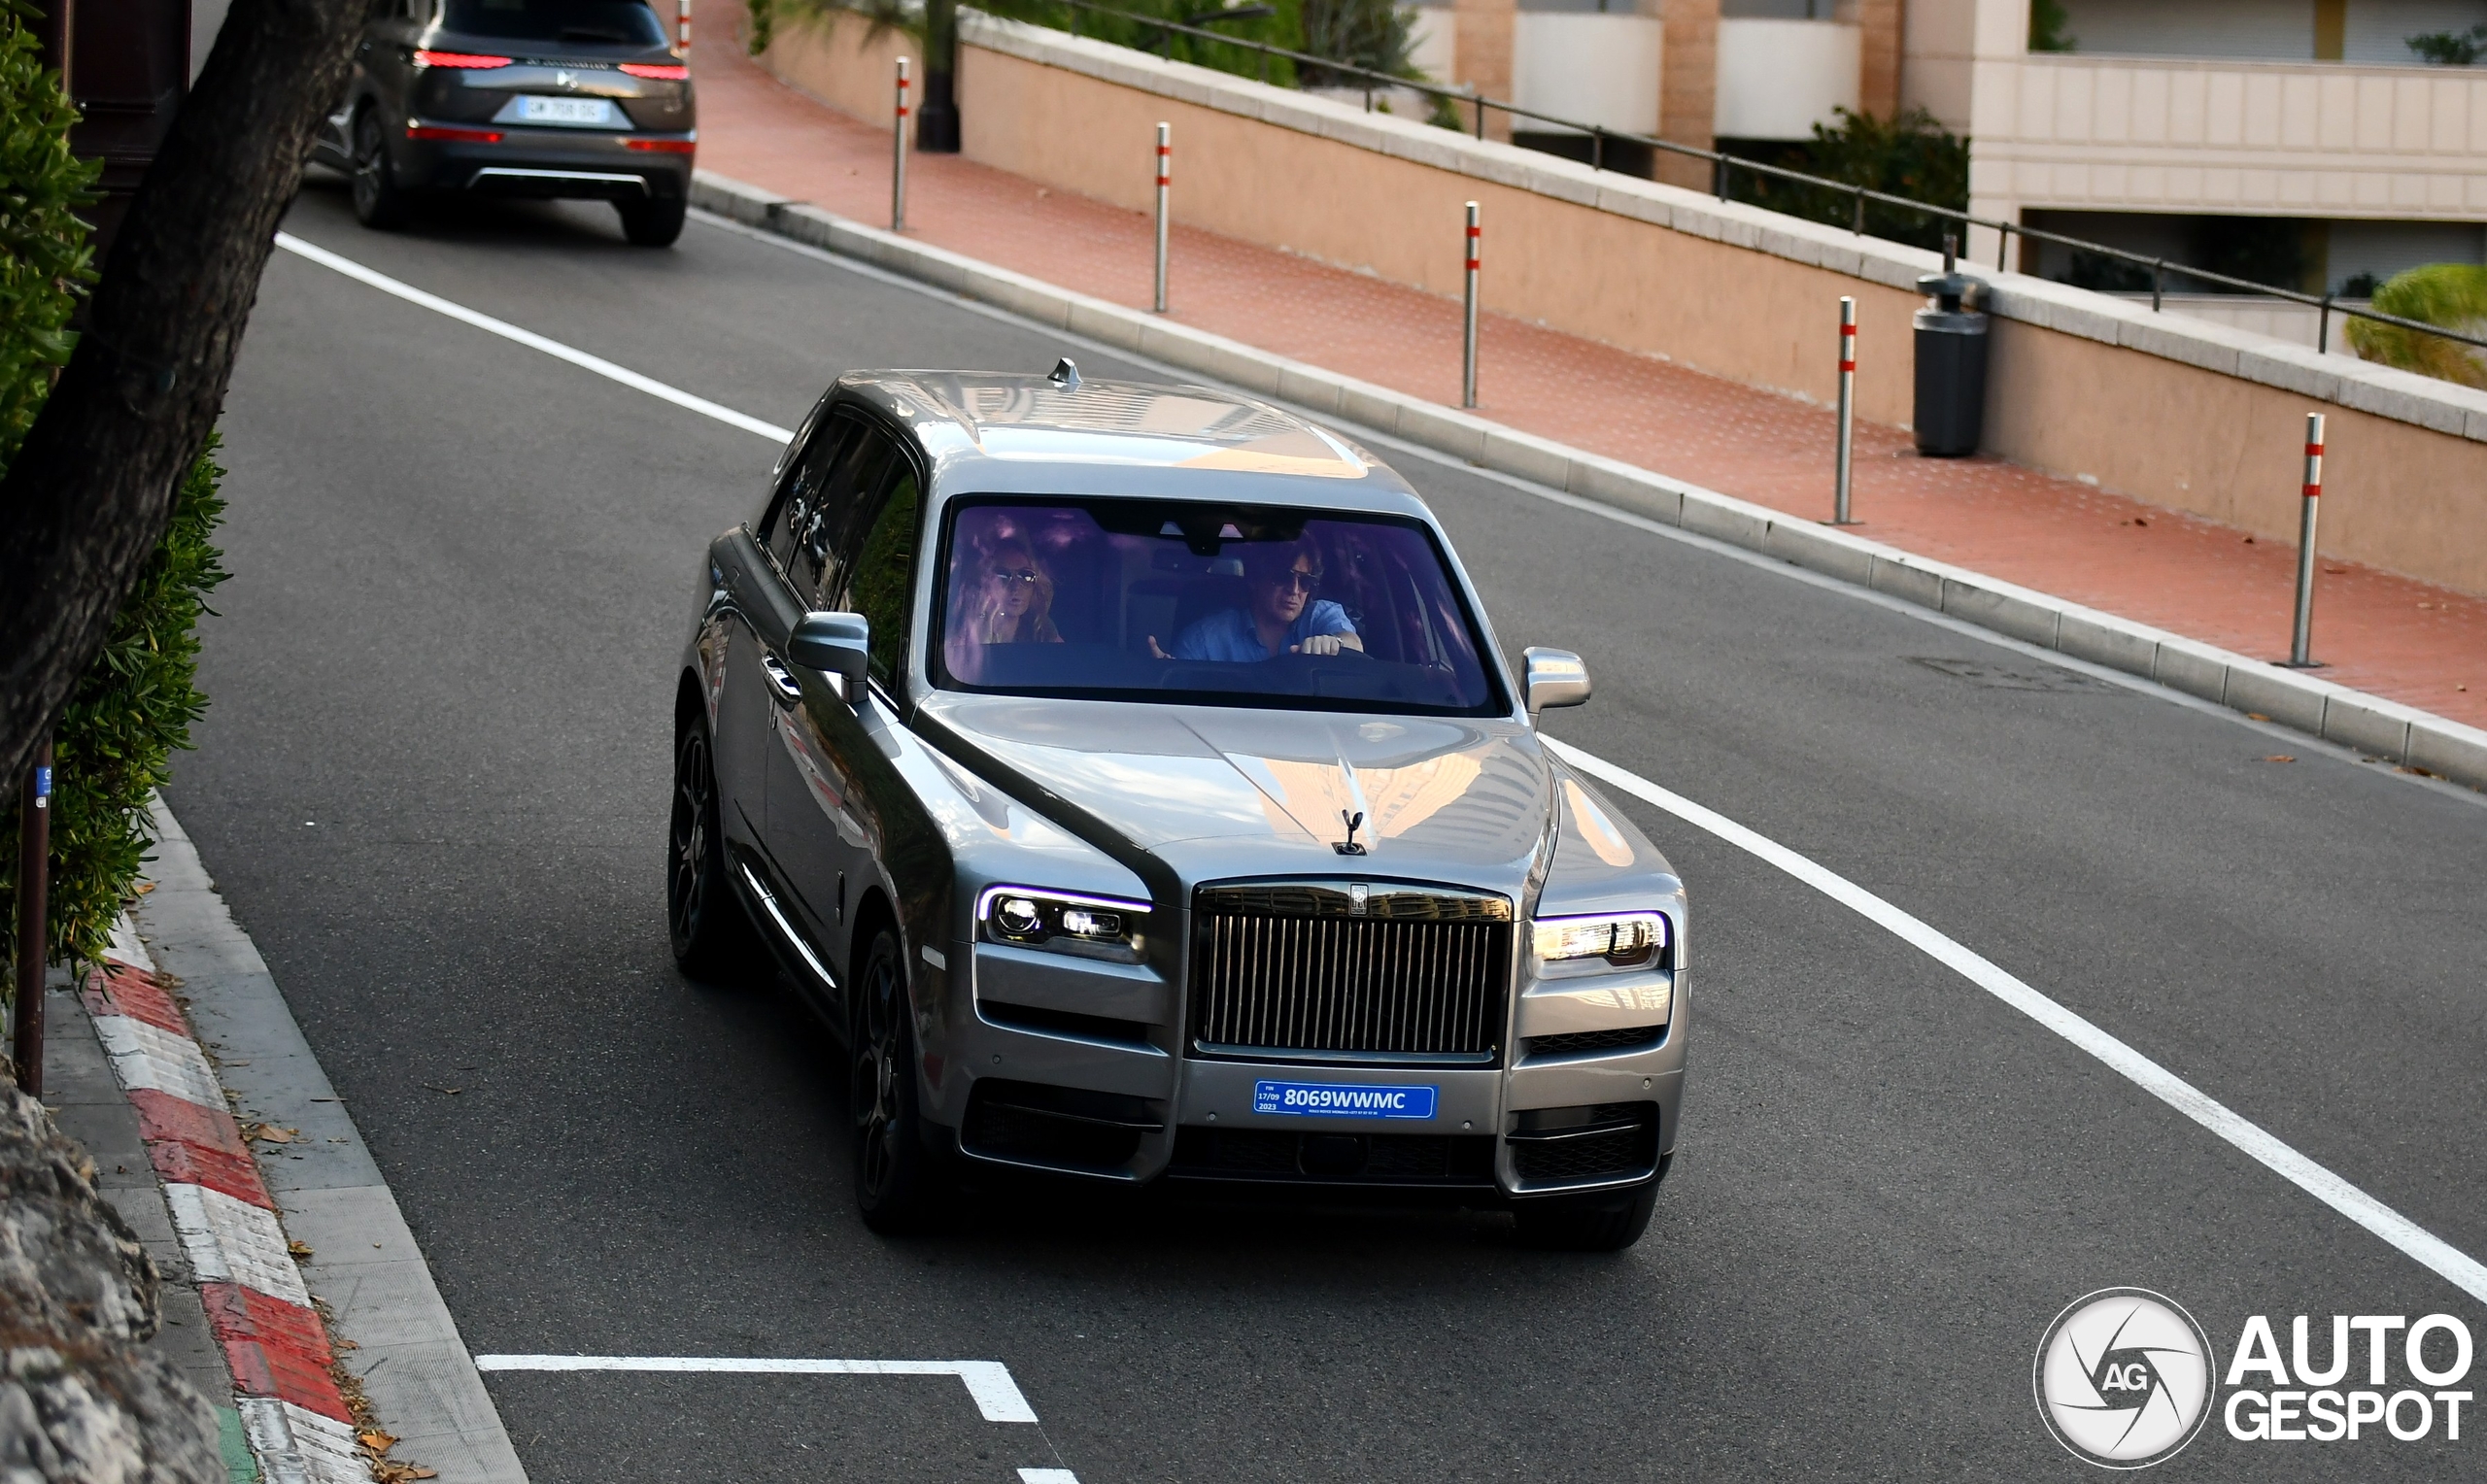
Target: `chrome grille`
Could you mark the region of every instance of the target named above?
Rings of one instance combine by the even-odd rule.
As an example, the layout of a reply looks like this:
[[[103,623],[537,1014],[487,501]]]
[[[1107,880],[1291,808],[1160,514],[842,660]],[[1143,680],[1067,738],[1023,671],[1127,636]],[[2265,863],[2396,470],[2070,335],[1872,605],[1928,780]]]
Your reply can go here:
[[[1204,888],[1196,900],[1190,1044],[1194,1056],[1493,1065],[1501,1052],[1512,936],[1510,905],[1503,899],[1421,888],[1319,883]]]

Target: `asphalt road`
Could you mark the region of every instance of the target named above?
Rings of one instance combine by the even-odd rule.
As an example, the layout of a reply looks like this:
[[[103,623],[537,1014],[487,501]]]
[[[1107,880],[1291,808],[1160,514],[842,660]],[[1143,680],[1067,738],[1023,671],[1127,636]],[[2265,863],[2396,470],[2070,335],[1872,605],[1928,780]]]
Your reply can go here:
[[[757,506],[771,446],[281,253],[271,263],[225,414],[228,566],[202,665],[213,707],[169,796],[365,1131],[475,1351],[1004,1360],[1043,1424],[983,1424],[954,1382],[880,1378],[494,1375],[490,1384],[533,1479],[1014,1479],[1017,1467],[1070,1467],[1083,1481],[2068,1477],[2087,1473],[2039,1426],[2030,1357],[2049,1319],[2089,1290],[2136,1284],[2180,1299],[2228,1355],[2247,1315],[2351,1314],[2460,1314],[2487,1345],[2487,1312],[2442,1280],[1878,927],[1670,816],[1619,799],[1690,882],[1695,1040],[1681,1154],[1644,1243],[1604,1259],[1518,1251],[1500,1216],[1218,1207],[1039,1190],[987,1202],[954,1234],[891,1243],[854,1219],[831,1050],[780,990],[702,991],[673,974],[661,923],[670,685],[704,539]],[[1580,649],[1598,698],[1548,729],[1808,854],[1966,943],[2469,1254],[2483,1255],[2487,810],[2476,798],[2039,660],[1830,588],[1543,501],[1467,469],[1394,457],[1447,520],[1506,641]],[[1064,347],[1043,332],[699,222],[671,253],[628,249],[603,211],[513,206],[382,236],[315,187],[288,229],[404,280],[756,416],[790,426],[835,372],[863,364],[1045,367]],[[2480,1442],[2237,1443],[2214,1421],[2171,1478],[2475,1477]]]

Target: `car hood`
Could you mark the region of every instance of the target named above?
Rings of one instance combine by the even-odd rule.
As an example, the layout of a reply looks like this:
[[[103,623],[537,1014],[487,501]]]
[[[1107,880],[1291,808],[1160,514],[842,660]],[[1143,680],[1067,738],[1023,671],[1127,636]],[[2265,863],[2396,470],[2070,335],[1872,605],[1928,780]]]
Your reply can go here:
[[[1036,808],[1048,793],[1109,830],[1130,847],[1186,864],[1189,878],[1283,872],[1370,875],[1459,883],[1519,894],[1540,854],[1550,847],[1551,771],[1532,729],[1514,721],[1129,704],[1016,697],[944,695],[925,708],[926,719],[954,731],[980,759],[961,759]],[[1348,838],[1346,816],[1364,817],[1353,837],[1368,854],[1343,857],[1335,847]]]

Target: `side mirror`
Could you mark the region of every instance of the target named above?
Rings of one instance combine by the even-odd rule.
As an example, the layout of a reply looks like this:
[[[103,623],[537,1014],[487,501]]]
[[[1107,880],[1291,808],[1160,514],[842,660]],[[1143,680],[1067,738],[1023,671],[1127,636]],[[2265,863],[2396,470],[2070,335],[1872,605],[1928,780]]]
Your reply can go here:
[[[1591,684],[1584,661],[1575,653],[1532,646],[1523,651],[1523,680],[1526,709],[1533,723],[1542,709],[1581,705],[1591,697]]]
[[[805,614],[794,626],[787,645],[787,657],[793,663],[840,678],[842,694],[851,701],[860,694],[868,672],[869,636],[869,620],[857,613],[818,611]]]

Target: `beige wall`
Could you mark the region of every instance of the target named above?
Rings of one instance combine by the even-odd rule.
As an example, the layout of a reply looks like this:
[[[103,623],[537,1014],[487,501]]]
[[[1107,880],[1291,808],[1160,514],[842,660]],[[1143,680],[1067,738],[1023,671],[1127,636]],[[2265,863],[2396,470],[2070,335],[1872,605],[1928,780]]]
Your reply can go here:
[[[2061,474],[2093,477],[2102,486],[2228,523],[2294,547],[2300,506],[2301,444],[2307,412],[2327,413],[2326,483],[2319,549],[2473,593],[2487,593],[2487,446],[2127,349],[1999,320],[1993,354],[1986,436],[1990,448],[2022,463]]]
[[[1487,308],[1753,385],[1830,400],[1838,296],[1859,300],[1861,417],[1900,424],[1911,416],[1910,317],[1924,300],[1898,288],[1312,133],[978,47],[962,47],[960,83],[967,156],[1024,177],[1138,211],[1148,204],[1151,179],[1140,141],[1168,118],[1187,144],[1186,222],[1247,242],[1280,247],[1450,297],[1458,292],[1461,202],[1480,200],[1486,228]],[[2298,517],[2298,447],[2306,411],[2331,415],[2324,550],[2471,592],[2487,593],[2487,444],[2022,320],[1995,319],[1987,449],[2023,464],[2294,542]],[[793,80],[827,97],[870,81],[869,63],[835,49],[782,55],[813,62]]]
[[[1484,302],[1491,310],[1637,350],[1664,350],[1678,361],[1740,381],[1828,399],[1835,395],[1836,298],[1856,294],[1866,360],[1902,354],[1918,296],[1758,253],[1748,253],[1601,212],[977,49],[961,50],[965,154],[1012,173],[1139,211],[1151,200],[1143,156],[1129,146],[1166,118],[1184,141],[1188,182],[1181,217],[1191,226],[1290,250],[1448,296],[1461,292],[1460,226],[1465,199],[1480,200],[1484,230]],[[1907,373],[1898,369],[1860,389],[1860,414],[1887,422],[1909,417]],[[1815,307],[1801,329],[1789,305]]]
[[[781,15],[773,26],[771,44],[762,62],[782,80],[841,111],[877,127],[890,127],[894,121],[895,61],[902,56],[910,57],[910,92],[920,94],[922,72],[919,51],[913,39],[892,27],[868,40],[869,24],[850,14],[835,13],[821,18]]]

